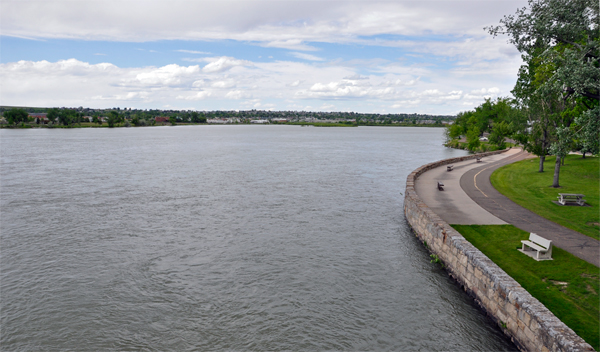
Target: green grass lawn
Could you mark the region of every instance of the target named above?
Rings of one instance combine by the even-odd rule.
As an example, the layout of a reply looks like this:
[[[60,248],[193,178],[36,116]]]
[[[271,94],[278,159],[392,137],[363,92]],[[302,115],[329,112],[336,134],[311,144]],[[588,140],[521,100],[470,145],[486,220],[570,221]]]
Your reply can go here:
[[[553,247],[553,261],[537,261],[516,250],[522,246],[520,241],[528,238],[529,234],[511,225],[451,225],[458,231],[470,242],[512,277],[525,289],[543,304],[562,321],[598,351],[600,347],[600,312],[599,308],[600,274],[598,267],[588,263],[557,247]]]
[[[599,184],[599,157],[586,157],[585,159],[578,155],[570,155],[566,158],[565,165],[561,167],[559,181],[561,188],[552,188],[555,157],[549,156],[544,164],[544,173],[538,173],[539,158],[525,160],[507,165],[495,171],[491,177],[491,183],[497,190],[518,204],[544,217],[561,225],[596,239],[600,239]],[[573,206],[561,206],[552,202],[557,200],[558,193],[578,193],[586,195],[585,199],[589,207]]]

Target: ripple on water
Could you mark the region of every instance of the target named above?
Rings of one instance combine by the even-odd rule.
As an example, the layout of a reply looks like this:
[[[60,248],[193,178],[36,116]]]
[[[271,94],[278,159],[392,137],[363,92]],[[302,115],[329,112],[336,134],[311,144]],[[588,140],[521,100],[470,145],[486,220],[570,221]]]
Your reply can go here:
[[[14,131],[1,129],[1,287],[1,344],[5,350],[469,350],[517,350],[444,271],[429,262],[428,254],[411,232],[401,212],[406,175],[424,163],[465,153],[441,147],[442,129],[408,128],[303,129],[292,126],[183,126],[173,128],[99,129]]]

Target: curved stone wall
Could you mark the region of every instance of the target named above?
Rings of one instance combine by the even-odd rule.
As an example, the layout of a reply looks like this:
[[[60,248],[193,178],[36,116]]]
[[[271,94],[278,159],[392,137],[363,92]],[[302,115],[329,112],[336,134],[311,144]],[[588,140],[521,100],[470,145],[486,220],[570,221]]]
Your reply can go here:
[[[436,214],[428,208],[415,192],[415,181],[423,173],[433,168],[474,158],[478,155],[483,156],[498,154],[505,151],[497,151],[442,160],[422,166],[411,173],[407,178],[404,205],[405,216],[419,239],[424,242],[430,251],[442,260],[447,270],[491,317],[501,326],[504,332],[509,335],[520,350],[527,351],[593,351],[593,348],[555,316],[542,304],[525,290],[512,278]]]

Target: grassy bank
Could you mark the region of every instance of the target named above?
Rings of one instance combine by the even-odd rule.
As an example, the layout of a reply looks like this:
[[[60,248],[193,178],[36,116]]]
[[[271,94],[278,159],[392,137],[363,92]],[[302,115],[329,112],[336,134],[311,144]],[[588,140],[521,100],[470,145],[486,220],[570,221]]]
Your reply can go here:
[[[600,239],[599,193],[599,157],[586,157],[585,159],[578,155],[569,155],[566,159],[565,165],[561,167],[559,182],[562,188],[553,188],[552,186],[555,157],[551,156],[545,161],[543,174],[538,172],[539,158],[522,161],[510,164],[498,169],[491,175],[491,183],[497,190],[518,204],[556,223],[596,239]],[[591,206],[587,207],[558,205],[552,202],[557,200],[558,193],[580,193],[586,195],[586,202]]]
[[[553,247],[553,261],[536,261],[516,250],[521,247],[520,240],[527,239],[529,234],[511,225],[451,225],[458,231],[470,242],[512,277],[525,289],[547,307],[555,315],[598,351],[600,347],[599,339],[600,313],[599,306],[600,278],[598,267],[588,263],[559,248]]]

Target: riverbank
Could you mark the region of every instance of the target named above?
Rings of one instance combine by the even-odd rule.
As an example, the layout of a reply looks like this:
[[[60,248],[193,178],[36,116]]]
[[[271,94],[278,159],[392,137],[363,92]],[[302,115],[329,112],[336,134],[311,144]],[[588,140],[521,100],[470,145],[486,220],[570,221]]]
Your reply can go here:
[[[592,347],[561,321],[503,270],[429,208],[418,195],[415,189],[415,182],[420,175],[434,168],[476,158],[475,154],[470,156],[443,160],[422,166],[408,176],[405,195],[404,210],[407,219],[417,236],[436,257],[443,262],[447,270],[498,324],[522,350],[538,351],[544,348],[548,350],[592,350]],[[492,152],[485,155],[495,154],[499,152]]]

